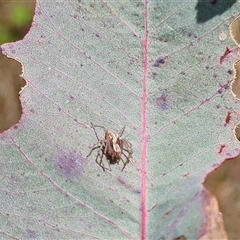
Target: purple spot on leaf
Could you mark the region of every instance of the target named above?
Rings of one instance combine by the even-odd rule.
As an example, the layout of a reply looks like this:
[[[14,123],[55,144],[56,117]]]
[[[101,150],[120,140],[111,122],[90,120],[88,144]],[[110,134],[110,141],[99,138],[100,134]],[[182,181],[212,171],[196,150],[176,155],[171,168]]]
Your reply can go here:
[[[157,74],[156,72],[152,72],[152,74],[154,77],[158,75]]]
[[[213,77],[216,78],[217,78],[217,74],[214,74]]]
[[[81,153],[76,152],[75,150],[61,149],[57,154],[55,157],[55,161],[57,165],[59,171],[68,178],[70,178],[79,175],[84,172],[84,169],[86,165],[86,158],[83,157]]]
[[[32,240],[37,239],[37,233],[35,231],[28,229],[26,231],[26,239],[28,240]]]
[[[154,62],[153,66],[155,67],[159,67],[160,65],[164,65],[166,62],[167,57],[163,56],[161,56]]]
[[[147,134],[146,139],[148,143],[151,138],[151,135]]]
[[[160,97],[157,97],[155,101],[157,108],[164,110],[168,110],[170,107],[170,98],[168,94],[164,92]]]
[[[229,85],[228,84],[224,84],[223,87],[223,88],[227,90],[229,87]]]
[[[138,194],[142,193],[141,192],[141,190],[140,189],[136,189],[134,192]]]

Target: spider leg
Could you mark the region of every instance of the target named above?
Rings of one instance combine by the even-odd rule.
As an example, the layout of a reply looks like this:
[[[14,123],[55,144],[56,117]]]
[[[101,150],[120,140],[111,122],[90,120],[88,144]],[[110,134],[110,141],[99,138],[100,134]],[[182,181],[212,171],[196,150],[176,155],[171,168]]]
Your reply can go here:
[[[123,162],[125,161],[121,158],[120,158],[122,161],[124,165],[123,166],[122,170],[120,171],[123,171],[126,166],[130,161],[128,158],[126,162]]]
[[[110,172],[111,170],[110,161],[106,158],[105,158],[108,164],[109,168],[104,167],[106,168],[105,169],[109,170]],[[105,151],[102,151],[102,159],[104,154],[105,156]]]
[[[119,132],[119,137],[121,137],[125,129],[126,125],[122,128],[122,129],[120,133]]]
[[[133,151],[132,150],[132,144],[128,142],[125,140],[124,139],[123,145],[124,145],[122,149],[124,150],[122,151],[126,151],[128,154],[129,158],[133,157],[132,156]]]
[[[104,151],[104,155],[106,155],[107,151],[108,148],[110,144],[109,141],[105,141],[106,143]]]
[[[123,145],[130,151],[132,148],[132,144],[126,140],[124,138],[123,141]]]
[[[124,165],[121,171],[123,171],[126,166],[130,161],[131,155],[127,156],[123,151],[122,153],[126,159],[126,161],[124,161],[120,156],[120,159],[123,163]]]
[[[108,160],[106,159],[108,163],[109,167],[110,168],[105,167],[104,165],[103,158],[104,152],[102,149],[102,153],[101,155],[98,151],[97,159],[96,157],[96,163],[103,169],[104,173],[106,168],[107,170],[111,171],[111,167]],[[99,157],[100,157],[100,161],[97,160],[98,158]]]
[[[100,140],[95,129],[95,126],[99,127],[96,125],[94,125],[91,121],[91,125],[94,131],[95,135],[99,142],[100,142]]]
[[[104,129],[106,132],[106,128],[102,126],[98,125],[94,125],[91,121],[92,128],[95,129],[95,127],[98,127]]]
[[[132,148],[127,146],[127,148],[124,148],[123,146],[123,150],[128,151],[126,152],[132,153]]]
[[[98,153],[95,160],[96,162],[103,170],[105,173],[105,169],[104,164],[102,160],[103,156],[104,153],[102,149],[99,149]],[[102,152],[100,155],[100,150],[102,150]],[[100,161],[98,161],[98,159],[100,156]]]
[[[132,158],[132,154],[133,152],[128,149],[124,149],[124,147],[122,153],[126,158]],[[124,151],[128,153],[128,156],[126,156],[126,153],[125,155]]]
[[[99,143],[94,144],[94,145],[92,149],[88,155],[85,157],[89,157],[94,150],[101,147],[102,146],[95,146]]]
[[[111,171],[111,167],[109,161],[110,160],[107,160],[109,168],[108,170]]]

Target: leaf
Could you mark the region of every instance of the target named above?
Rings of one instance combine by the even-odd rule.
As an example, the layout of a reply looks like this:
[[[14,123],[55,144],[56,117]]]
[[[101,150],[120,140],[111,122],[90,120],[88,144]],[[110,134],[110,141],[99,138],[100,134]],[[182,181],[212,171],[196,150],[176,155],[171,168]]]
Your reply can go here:
[[[239,151],[239,145],[233,134],[233,129],[239,119],[236,113],[236,103],[229,88],[232,78],[232,64],[237,54],[231,49],[235,46],[228,34],[228,26],[238,12],[237,5],[231,2],[220,11],[213,11],[212,15],[200,11],[201,2],[193,1],[127,1],[103,1],[38,1],[32,28],[22,41],[2,45],[3,53],[23,63],[23,75],[28,85],[21,94],[23,114],[19,124],[1,135],[2,186],[1,197],[1,234],[20,239],[194,239],[207,235],[210,230],[205,225],[209,212],[204,206],[206,194],[201,184],[207,173],[219,166],[224,159],[236,156]],[[96,150],[88,159],[86,157],[97,140],[90,122],[112,130],[117,133],[126,125],[123,137],[133,144],[133,160],[121,173],[121,164],[111,166],[112,170],[104,172],[95,162]],[[221,0],[214,4],[209,1],[209,9],[221,7]],[[104,139],[104,132],[100,127],[97,133]],[[227,47],[230,52],[226,54]]]

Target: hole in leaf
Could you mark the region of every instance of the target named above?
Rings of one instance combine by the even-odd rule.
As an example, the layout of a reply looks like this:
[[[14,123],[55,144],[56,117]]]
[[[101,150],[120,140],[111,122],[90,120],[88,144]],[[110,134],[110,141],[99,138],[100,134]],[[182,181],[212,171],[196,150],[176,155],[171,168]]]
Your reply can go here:
[[[234,64],[233,69],[234,67],[234,76],[233,81],[231,87],[232,92],[235,98],[237,98],[239,101],[240,99],[240,61],[236,61]],[[240,44],[240,16],[239,16],[231,23],[229,27],[230,35],[232,39],[238,46],[239,48]],[[239,122],[235,129],[235,134],[237,139],[240,141],[240,131],[239,126],[240,128],[240,124]]]
[[[0,133],[8,129],[19,121],[22,113],[22,109],[19,98],[20,93],[26,84],[25,80],[20,76],[22,73],[22,68],[20,63],[3,55],[1,51],[0,52],[0,118]],[[16,41],[22,39],[26,34],[30,28],[32,21],[34,10],[36,4],[36,0],[30,0],[16,1],[10,0],[8,1],[1,1],[0,4],[0,44],[7,42]]]
[[[173,239],[176,240],[186,240],[186,237],[184,235],[180,235],[182,236],[179,236]]]
[[[0,77],[1,75],[0,82],[0,133],[8,129],[18,122],[22,114],[22,110],[19,98],[19,94],[23,88],[27,84],[20,76],[22,72],[22,68],[20,63],[12,59],[10,59],[5,56],[0,52]]]
[[[235,76],[234,74],[234,80],[232,84],[232,91],[236,98],[240,99],[240,73],[239,75],[240,71],[240,61],[236,61],[238,62],[235,62],[234,67]]]
[[[240,184],[239,186],[240,178],[240,155],[233,159],[227,159],[222,163],[220,167],[216,168],[215,170],[208,174],[204,182],[205,187],[215,196],[218,202],[218,207],[222,215],[224,226],[228,236],[228,239],[239,239],[240,233],[239,224],[240,214]],[[240,70],[240,61],[234,62],[234,79],[231,86],[233,95],[239,100],[240,98],[240,78],[239,74]],[[230,25],[230,33],[231,37],[235,43],[239,46],[240,44],[240,19],[238,16]],[[231,111],[228,111],[225,118],[225,127],[231,122],[232,115]],[[219,147],[218,154],[222,154],[225,150],[226,145],[222,143]],[[239,123],[235,130],[236,139],[240,139],[240,134]]]
[[[235,131],[236,138],[240,141],[240,123],[236,126]]]
[[[237,45],[239,45],[240,43],[240,30],[239,26],[240,22],[240,16],[239,16],[230,24],[229,28],[231,37],[236,44]]]
[[[223,162],[220,167],[208,174],[205,180],[204,184],[207,189],[215,196],[218,202],[219,209],[222,214],[222,217],[224,221],[224,226],[228,236],[228,239],[239,239],[240,233],[239,223],[240,217],[240,185],[239,186],[240,178],[240,155],[236,158],[232,159],[228,159]]]

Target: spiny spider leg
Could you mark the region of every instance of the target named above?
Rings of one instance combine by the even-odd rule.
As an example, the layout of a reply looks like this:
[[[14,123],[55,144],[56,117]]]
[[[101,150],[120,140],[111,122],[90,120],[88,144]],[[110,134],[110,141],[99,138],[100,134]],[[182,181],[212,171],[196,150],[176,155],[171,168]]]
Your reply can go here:
[[[105,144],[104,155],[106,155],[109,145],[110,147],[110,142],[109,141],[105,141]]]
[[[104,152],[102,150],[102,154],[100,154],[100,150],[99,149],[95,162],[96,160],[96,162],[103,170],[105,173],[105,169],[110,170],[111,172],[111,168],[108,161],[107,160],[109,167],[110,168],[106,168],[104,165],[103,160],[102,162]],[[98,161],[98,157],[100,157],[100,161]]]
[[[123,151],[122,153],[125,157],[126,159],[125,163],[122,158],[120,159],[123,161],[124,165],[124,167],[122,168],[122,172],[125,167],[130,161],[131,156],[132,157],[129,153],[129,156],[126,156],[126,155]]]
[[[91,124],[93,128],[98,127],[104,129],[105,131],[108,130],[104,127],[99,125],[94,125],[91,121]]]
[[[119,134],[119,139],[121,137],[124,131],[126,126],[124,126]]]
[[[99,149],[98,153],[95,160],[96,162],[103,170],[105,173],[105,168],[103,162],[102,163],[103,154],[103,150],[101,154],[100,155],[100,150],[102,149]],[[98,158],[100,157],[100,162],[98,162]]]
[[[122,153],[125,157],[127,159],[126,163],[127,161],[129,163],[130,162],[129,158],[131,157],[130,153],[128,156],[123,152]]]
[[[104,166],[104,168],[111,171],[111,167],[108,159],[106,159],[108,164],[109,168],[105,168]],[[102,155],[101,160],[102,162],[103,155],[105,155],[104,151],[105,153],[105,151],[102,150]],[[106,145],[105,148],[106,150]],[[103,163],[103,165],[104,165],[104,164]]]
[[[131,149],[132,148],[132,144],[131,143],[126,141],[127,140],[124,140],[123,145],[124,145],[129,149]]]
[[[100,143],[100,140],[95,129],[95,126],[97,125],[95,125],[91,122],[92,127],[94,131],[95,135],[97,138]]]
[[[123,171],[127,164],[130,162],[128,158],[127,157],[127,161],[125,163],[124,161],[120,156],[120,160],[123,162],[123,166],[124,165],[121,171]],[[125,155],[124,154],[124,156],[125,156]]]
[[[130,152],[126,149],[122,149],[129,154],[128,155],[127,157],[126,155],[122,150],[122,154],[128,159],[128,158],[132,158],[132,152]]]
[[[86,157],[89,157],[94,150],[101,147],[101,146],[96,146],[97,144],[99,144],[99,143],[94,144],[94,146],[93,146],[92,150],[90,152]],[[96,146],[96,147],[95,146]]]
[[[106,168],[106,169],[110,171],[111,171],[111,167],[109,163],[109,160],[107,160],[109,168],[110,169]]]

